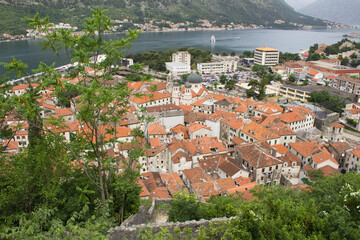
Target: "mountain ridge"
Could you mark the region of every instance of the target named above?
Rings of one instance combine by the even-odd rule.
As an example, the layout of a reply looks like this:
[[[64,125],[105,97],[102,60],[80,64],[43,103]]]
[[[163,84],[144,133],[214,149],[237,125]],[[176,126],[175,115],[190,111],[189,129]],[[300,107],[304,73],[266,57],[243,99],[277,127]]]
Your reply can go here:
[[[341,23],[352,25],[360,25],[360,0],[341,0],[343,1],[335,0],[318,0],[313,3],[303,8],[298,10],[301,13],[309,15],[315,17]]]
[[[306,16],[296,12],[283,0],[176,0],[78,0],[1,0],[0,4],[8,10],[0,12],[0,17],[8,17],[10,11],[10,16],[16,17],[33,16],[37,12],[44,16],[50,15],[50,21],[61,21],[81,25],[79,19],[90,15],[89,8],[94,8],[98,6],[104,9],[109,9],[109,16],[115,19],[129,18],[138,21],[143,22],[150,19],[161,20],[168,20],[176,22],[191,21],[196,22],[197,19],[205,19],[216,22],[218,24],[237,23],[254,24],[263,25],[267,27],[286,28],[295,28],[289,24],[290,22],[302,25],[310,25],[320,27],[327,25],[321,20]],[[285,24],[275,24],[275,20],[281,20]]]

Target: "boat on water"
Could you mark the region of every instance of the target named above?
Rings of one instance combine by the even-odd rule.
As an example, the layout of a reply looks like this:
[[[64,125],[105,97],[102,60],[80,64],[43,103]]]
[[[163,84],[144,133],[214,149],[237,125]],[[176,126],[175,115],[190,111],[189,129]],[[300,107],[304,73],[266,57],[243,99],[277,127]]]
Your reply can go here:
[[[216,39],[214,35],[212,35],[210,41],[210,42],[215,43],[216,41]]]

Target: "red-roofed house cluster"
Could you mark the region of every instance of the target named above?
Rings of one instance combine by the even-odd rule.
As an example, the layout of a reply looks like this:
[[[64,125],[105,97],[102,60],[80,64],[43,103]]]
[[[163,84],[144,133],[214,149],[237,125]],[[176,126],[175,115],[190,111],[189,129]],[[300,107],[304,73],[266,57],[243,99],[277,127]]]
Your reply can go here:
[[[302,131],[314,130],[315,114],[304,106],[284,108],[272,101],[258,101],[209,92],[201,83],[201,79],[193,74],[189,76],[187,82],[182,85],[170,81],[166,82],[155,80],[151,83],[141,82],[128,83],[127,86],[133,91],[129,98],[130,106],[119,121],[119,125],[98,128],[106,143],[104,147],[110,156],[122,159],[129,157],[129,152],[133,147],[131,142],[133,129],[140,127],[144,134],[140,141],[145,150],[145,156],[141,157],[137,163],[140,170],[141,176],[138,182],[142,189],[141,198],[172,198],[177,192],[184,191],[195,193],[200,199],[207,199],[213,195],[225,195],[243,193],[246,197],[251,197],[248,191],[258,184],[274,184],[293,185],[303,183],[304,178],[309,178],[308,172],[319,169],[327,176],[342,171],[358,171],[360,154],[357,145],[344,142],[343,133],[343,124],[332,124],[329,143],[300,139],[297,134]],[[43,118],[62,118],[65,122],[64,129],[49,125],[45,128],[63,136],[67,141],[71,141],[71,135],[89,131],[77,118],[75,105],[67,108],[60,107],[53,96],[50,88],[43,91],[39,100]],[[28,145],[27,122],[9,113],[5,123],[18,131],[13,138],[2,141],[7,153],[15,154]],[[14,87],[9,94],[22,94],[30,86],[20,85]],[[154,119],[150,123],[138,120],[137,114]],[[113,144],[105,141],[115,136],[119,143]],[[65,80],[72,84],[78,84],[73,79]],[[297,65],[292,64],[288,68],[301,68]],[[119,163],[119,171],[124,167]],[[147,108],[140,112],[143,107]]]

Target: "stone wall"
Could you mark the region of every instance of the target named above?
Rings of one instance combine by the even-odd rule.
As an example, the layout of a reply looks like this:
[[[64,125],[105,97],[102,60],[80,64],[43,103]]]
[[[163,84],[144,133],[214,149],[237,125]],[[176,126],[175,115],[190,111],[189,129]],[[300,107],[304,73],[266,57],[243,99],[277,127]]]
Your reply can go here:
[[[194,238],[198,235],[200,227],[209,227],[211,223],[217,223],[231,220],[232,218],[218,218],[210,220],[190,221],[185,222],[181,223],[180,222],[172,223],[160,223],[156,224],[154,223],[156,216],[157,211],[159,206],[165,203],[169,203],[169,200],[153,200],[152,205],[148,211],[146,207],[141,206],[137,214],[130,217],[121,224],[121,226],[113,228],[108,231],[108,239],[111,240],[135,240],[142,239],[139,235],[142,231],[147,230],[151,230],[153,234],[160,232],[163,228],[167,228],[171,234],[175,235],[174,230],[179,229],[182,233],[186,228],[188,233],[191,229],[192,238]]]
[[[199,233],[199,229],[202,227],[209,227],[211,224],[223,222],[230,220],[234,218],[214,218],[216,219],[208,220],[193,221],[170,223],[157,224],[151,225],[143,224],[126,227],[122,225],[116,228],[110,229],[108,233],[109,235],[108,239],[111,240],[138,240],[142,239],[140,235],[142,230],[151,230],[153,234],[160,232],[165,228],[167,228],[171,234],[175,236],[175,229],[179,229],[182,233],[186,229],[187,229],[186,233],[191,231],[192,237],[190,238],[195,238]],[[185,238],[186,236],[182,237]]]

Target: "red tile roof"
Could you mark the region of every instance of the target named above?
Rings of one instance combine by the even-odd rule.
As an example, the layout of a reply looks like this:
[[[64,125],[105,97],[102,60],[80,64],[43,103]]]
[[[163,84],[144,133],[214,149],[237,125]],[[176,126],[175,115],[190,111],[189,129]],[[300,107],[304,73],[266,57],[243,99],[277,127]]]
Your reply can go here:
[[[289,146],[292,148],[302,156],[305,157],[307,157],[316,153],[321,152],[321,144],[318,142],[297,142],[295,143],[289,143]]]
[[[155,123],[153,124],[147,128],[147,131],[149,135],[166,135],[167,133],[164,126],[160,125],[160,124]]]
[[[171,195],[172,196],[173,196],[177,193],[184,191],[188,192],[178,173],[174,172],[175,173],[169,173],[161,174],[160,176],[162,181],[167,188]]]
[[[249,124],[244,126],[241,131],[259,141],[274,139],[280,138],[280,136],[276,134],[260,125],[254,122],[250,122]]]
[[[171,128],[171,132],[175,132],[177,134],[183,133],[184,135],[184,139],[189,139],[189,134],[188,136],[187,128],[183,125],[179,124],[175,126],[176,127]]]
[[[332,127],[339,128],[344,128],[344,125],[343,125],[339,123],[335,123],[331,125]]]
[[[210,131],[211,131],[211,128],[201,124],[195,123],[193,123],[189,125],[188,128],[189,132],[193,133],[201,129],[206,129]]]

